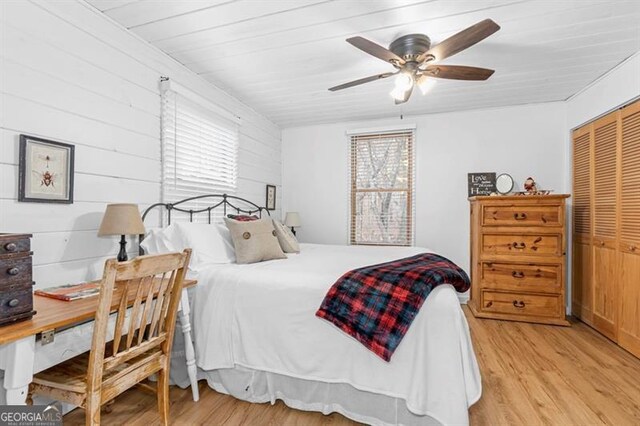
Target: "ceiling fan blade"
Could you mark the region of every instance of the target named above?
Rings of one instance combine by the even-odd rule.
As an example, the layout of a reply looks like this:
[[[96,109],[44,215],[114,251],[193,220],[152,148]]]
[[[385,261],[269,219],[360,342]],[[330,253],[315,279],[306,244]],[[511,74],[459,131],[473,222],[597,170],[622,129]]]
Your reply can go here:
[[[416,59],[420,62],[429,56],[433,56],[435,61],[439,61],[456,54],[476,44],[499,30],[500,26],[490,19],[486,19],[448,38],[430,49]]]
[[[438,78],[461,80],[487,80],[494,72],[494,70],[482,68],[466,66],[446,65],[431,65],[426,68],[425,71],[428,75]]]
[[[360,36],[356,36],[348,39],[346,41],[354,46],[367,53],[378,58],[390,63],[395,64],[402,65],[406,62],[402,58],[397,55],[389,50],[383,47]]]
[[[412,86],[405,92],[404,97],[404,98],[400,100],[399,99],[395,99],[395,104],[397,105],[405,103],[408,101],[412,93],[413,89],[414,86]]]
[[[356,80],[336,86],[332,87],[327,90],[331,91],[336,91],[355,86],[374,81],[381,79],[386,78],[395,74],[395,72],[388,72],[364,78]]]

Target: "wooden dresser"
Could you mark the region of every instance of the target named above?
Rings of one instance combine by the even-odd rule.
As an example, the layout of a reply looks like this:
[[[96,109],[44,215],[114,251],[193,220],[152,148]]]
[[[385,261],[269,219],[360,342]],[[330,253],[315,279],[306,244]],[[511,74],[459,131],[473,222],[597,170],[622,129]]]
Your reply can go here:
[[[545,196],[477,196],[469,198],[471,206],[471,294],[469,306],[476,317],[560,325],[570,325],[565,317],[565,268],[566,246],[565,219],[565,200],[570,195],[549,195]]]
[[[0,325],[14,322],[31,318],[35,314],[33,310],[32,275],[32,253],[30,249],[30,234],[0,234]]]

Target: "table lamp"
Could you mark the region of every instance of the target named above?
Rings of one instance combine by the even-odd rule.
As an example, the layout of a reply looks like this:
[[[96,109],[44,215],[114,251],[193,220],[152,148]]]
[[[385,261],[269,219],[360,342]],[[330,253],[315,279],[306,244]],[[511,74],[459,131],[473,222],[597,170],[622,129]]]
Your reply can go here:
[[[295,227],[300,227],[301,223],[300,216],[298,212],[287,212],[285,218],[285,226],[286,226],[290,227],[293,234],[294,235],[296,235]]]
[[[126,242],[125,235],[137,235],[144,234],[145,230],[137,204],[108,204],[98,232],[98,236],[121,235],[120,246],[120,250],[117,257],[117,261],[124,261],[128,260],[126,249]]]

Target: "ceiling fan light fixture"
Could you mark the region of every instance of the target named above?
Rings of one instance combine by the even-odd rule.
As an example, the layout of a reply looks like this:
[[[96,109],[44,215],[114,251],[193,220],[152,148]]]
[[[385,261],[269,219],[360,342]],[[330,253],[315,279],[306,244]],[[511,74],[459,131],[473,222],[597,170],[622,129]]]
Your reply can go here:
[[[424,95],[430,91],[435,85],[436,84],[436,80],[432,78],[426,77],[421,77],[417,83],[417,85],[423,95]]]
[[[410,34],[398,38],[391,43],[388,49],[380,45],[359,36],[348,38],[347,42],[366,53],[379,59],[395,67],[394,71],[363,78],[329,88],[330,92],[344,89],[396,75],[394,88],[390,93],[396,100],[396,105],[403,104],[409,100],[415,86],[419,86],[422,94],[427,93],[435,83],[434,78],[455,80],[478,81],[485,81],[493,74],[495,70],[469,66],[449,65],[433,65],[445,59],[471,47],[498,31],[501,27],[490,19],[485,19],[449,37],[433,47],[430,38],[423,34]]]
[[[413,87],[415,82],[412,74],[405,72],[399,72],[395,79],[395,89],[401,90],[403,93]]]
[[[404,100],[408,89],[404,89],[400,87],[396,86],[390,93],[390,94],[395,100],[400,101]]]

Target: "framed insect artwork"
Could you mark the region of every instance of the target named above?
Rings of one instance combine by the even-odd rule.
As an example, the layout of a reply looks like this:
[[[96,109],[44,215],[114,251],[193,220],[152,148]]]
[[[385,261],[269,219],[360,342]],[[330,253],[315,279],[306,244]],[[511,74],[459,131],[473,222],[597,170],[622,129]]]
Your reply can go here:
[[[266,187],[266,209],[272,211],[270,210],[275,210],[276,206],[276,186],[267,184]]]
[[[64,203],[69,204],[73,203],[74,177],[74,146],[68,144],[20,134],[19,165],[19,182],[18,201],[26,202]]]

